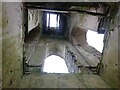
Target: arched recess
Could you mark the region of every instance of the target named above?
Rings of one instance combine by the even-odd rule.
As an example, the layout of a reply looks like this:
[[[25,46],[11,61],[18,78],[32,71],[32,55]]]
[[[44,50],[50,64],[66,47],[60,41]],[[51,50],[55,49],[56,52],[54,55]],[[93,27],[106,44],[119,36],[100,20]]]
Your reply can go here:
[[[71,37],[72,43],[76,44],[83,45],[87,44],[86,38],[86,34],[87,30],[84,29],[79,27],[73,27],[71,33]]]

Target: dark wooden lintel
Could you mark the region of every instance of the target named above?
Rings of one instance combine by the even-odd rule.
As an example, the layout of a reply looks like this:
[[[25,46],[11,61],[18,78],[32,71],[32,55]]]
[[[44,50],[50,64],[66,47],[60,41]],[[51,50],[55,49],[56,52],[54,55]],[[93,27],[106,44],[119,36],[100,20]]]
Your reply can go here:
[[[81,13],[88,14],[96,16],[105,16],[105,14],[103,13],[98,13],[86,11],[82,10],[78,10],[66,9],[62,9],[58,8],[60,9],[56,8],[45,8],[37,6],[27,6],[24,8],[31,9],[39,9],[43,11],[50,10],[60,11],[71,12],[76,12]]]

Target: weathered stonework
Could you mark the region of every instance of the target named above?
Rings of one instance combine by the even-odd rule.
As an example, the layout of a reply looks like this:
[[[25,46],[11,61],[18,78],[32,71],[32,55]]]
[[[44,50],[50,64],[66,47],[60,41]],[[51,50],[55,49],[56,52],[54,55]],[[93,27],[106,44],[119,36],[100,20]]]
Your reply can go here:
[[[119,29],[119,24],[120,12],[119,12],[115,14],[114,14],[115,16],[113,16],[113,14],[111,12],[112,17],[115,17],[115,18],[109,18],[107,19],[111,19],[107,26],[108,26],[108,31],[107,31],[104,44],[105,44],[104,47],[104,48],[101,64],[100,75],[106,82],[107,83],[109,84],[107,85],[111,85],[109,86],[116,88],[114,87],[118,87],[118,81],[119,83],[118,78],[118,69],[119,71],[118,67],[119,63],[118,65],[119,60],[118,62],[118,55],[119,57],[118,52],[118,39],[119,31],[118,33]],[[114,10],[118,11],[118,8],[114,8]],[[117,4],[112,4],[114,5],[110,7],[115,7],[113,6]],[[111,17],[110,15],[109,17]],[[120,11],[120,8],[119,9]]]
[[[0,2],[0,90],[2,87],[2,2]]]
[[[2,3],[2,5],[3,10],[2,13],[3,16],[2,19],[2,22],[3,20],[2,25],[3,32],[2,41],[2,70],[3,68],[2,73],[3,78],[2,76],[3,83],[2,81],[3,88],[8,88],[13,87],[15,88],[18,84],[20,79],[21,79],[23,68],[22,70],[23,58],[23,46],[22,35],[23,37],[22,32],[23,32],[22,27],[23,17],[22,15],[23,7],[22,3],[12,2],[6,2]]]

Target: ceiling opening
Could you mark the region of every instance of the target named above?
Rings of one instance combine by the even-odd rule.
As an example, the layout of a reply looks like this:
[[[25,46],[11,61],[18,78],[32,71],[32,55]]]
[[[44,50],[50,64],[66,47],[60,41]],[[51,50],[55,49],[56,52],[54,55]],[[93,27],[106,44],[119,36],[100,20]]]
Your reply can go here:
[[[55,55],[50,55],[52,56],[47,57],[44,62],[43,72],[50,73],[69,73],[68,70],[67,66],[64,59],[60,57]]]
[[[97,32],[90,30],[88,30],[87,33],[87,43],[91,46],[98,50],[98,51],[102,53],[103,48],[103,44],[104,34],[98,34]]]

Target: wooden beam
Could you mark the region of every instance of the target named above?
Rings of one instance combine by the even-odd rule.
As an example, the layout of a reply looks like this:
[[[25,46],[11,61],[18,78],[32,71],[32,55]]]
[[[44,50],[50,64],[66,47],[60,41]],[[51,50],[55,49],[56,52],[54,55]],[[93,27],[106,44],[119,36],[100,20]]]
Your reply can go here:
[[[30,9],[38,9],[42,11],[51,11],[51,10],[65,12],[76,12],[81,13],[88,14],[96,16],[104,16],[106,14],[104,13],[98,13],[86,11],[81,10],[77,10],[67,9],[62,9],[58,8],[60,9],[56,8],[45,8],[38,6],[28,6],[30,5],[26,6],[25,8]]]

